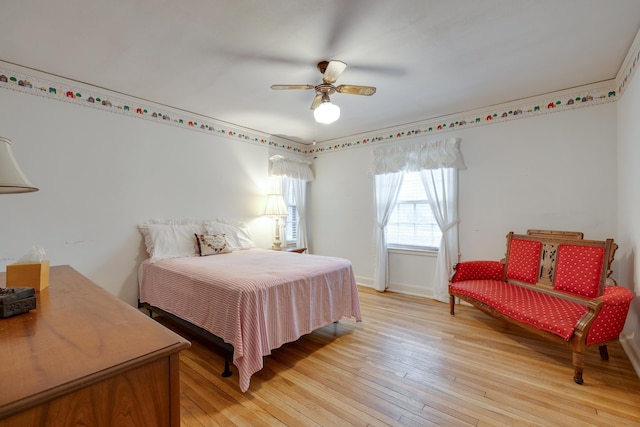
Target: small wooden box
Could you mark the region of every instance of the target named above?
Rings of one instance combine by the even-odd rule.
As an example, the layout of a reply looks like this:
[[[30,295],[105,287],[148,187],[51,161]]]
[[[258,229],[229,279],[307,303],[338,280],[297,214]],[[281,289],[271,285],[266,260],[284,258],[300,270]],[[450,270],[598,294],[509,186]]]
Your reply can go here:
[[[49,286],[49,269],[50,267],[49,260],[44,260],[39,263],[17,264],[11,264],[6,266],[6,287],[33,287],[37,292]]]

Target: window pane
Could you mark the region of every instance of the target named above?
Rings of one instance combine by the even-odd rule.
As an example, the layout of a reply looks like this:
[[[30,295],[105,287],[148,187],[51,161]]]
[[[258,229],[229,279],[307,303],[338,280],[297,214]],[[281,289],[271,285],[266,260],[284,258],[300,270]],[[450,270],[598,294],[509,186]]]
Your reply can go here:
[[[286,241],[293,241],[297,240],[297,226],[298,222],[297,217],[297,209],[295,205],[288,205],[288,215],[286,219]]]
[[[392,245],[427,247],[438,248],[440,244],[441,233],[427,200],[427,196],[418,172],[405,173],[398,199],[398,203],[392,214],[386,229],[387,242]]]
[[[288,196],[286,201],[288,212],[286,219],[285,228],[286,237],[285,238],[287,242],[297,241],[297,227],[298,223],[296,202],[292,184],[291,179],[283,179],[283,185],[286,185],[288,191],[284,191]]]

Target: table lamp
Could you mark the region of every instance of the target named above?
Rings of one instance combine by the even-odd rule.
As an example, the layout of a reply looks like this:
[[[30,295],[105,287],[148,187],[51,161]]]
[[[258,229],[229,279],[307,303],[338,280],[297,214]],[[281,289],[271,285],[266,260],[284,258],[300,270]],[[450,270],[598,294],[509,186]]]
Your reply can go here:
[[[38,188],[34,187],[22,172],[13,155],[11,149],[11,140],[0,136],[0,194],[24,193],[38,191]]]
[[[280,228],[279,219],[287,216],[288,212],[287,207],[281,194],[268,194],[267,197],[264,213],[265,216],[269,216],[275,218],[275,230],[274,239],[272,247],[273,250],[282,250],[280,238]]]

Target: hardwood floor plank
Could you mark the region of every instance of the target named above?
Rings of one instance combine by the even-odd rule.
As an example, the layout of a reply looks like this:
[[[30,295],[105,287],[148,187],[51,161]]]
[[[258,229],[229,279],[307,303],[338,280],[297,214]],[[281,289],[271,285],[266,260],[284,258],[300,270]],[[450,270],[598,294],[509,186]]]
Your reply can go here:
[[[359,288],[364,321],[360,323],[347,319],[321,329],[273,351],[264,361],[264,369],[253,376],[249,390],[240,393],[236,369],[230,378],[221,378],[224,358],[204,343],[163,319],[159,321],[192,341],[192,347],[180,354],[182,427],[221,426],[475,426],[581,426],[640,425],[640,381],[618,341],[608,343],[610,361],[601,361],[597,349],[590,349],[585,358],[584,385],[574,384],[570,350],[486,314],[469,306],[457,305],[455,316],[451,316],[447,305],[427,299]]]

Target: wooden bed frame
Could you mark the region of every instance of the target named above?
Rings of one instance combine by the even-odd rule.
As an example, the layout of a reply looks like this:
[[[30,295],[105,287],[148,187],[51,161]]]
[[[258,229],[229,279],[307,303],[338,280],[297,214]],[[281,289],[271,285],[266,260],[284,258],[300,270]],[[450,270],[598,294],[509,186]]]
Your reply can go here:
[[[149,317],[153,318],[154,313],[161,317],[165,317],[190,333],[199,337],[221,350],[223,356],[225,361],[224,370],[221,374],[222,377],[229,377],[233,374],[230,369],[230,365],[233,359],[234,348],[231,344],[227,343],[221,338],[204,329],[197,326],[179,317],[147,303],[138,301],[138,307],[146,309],[148,312]]]

